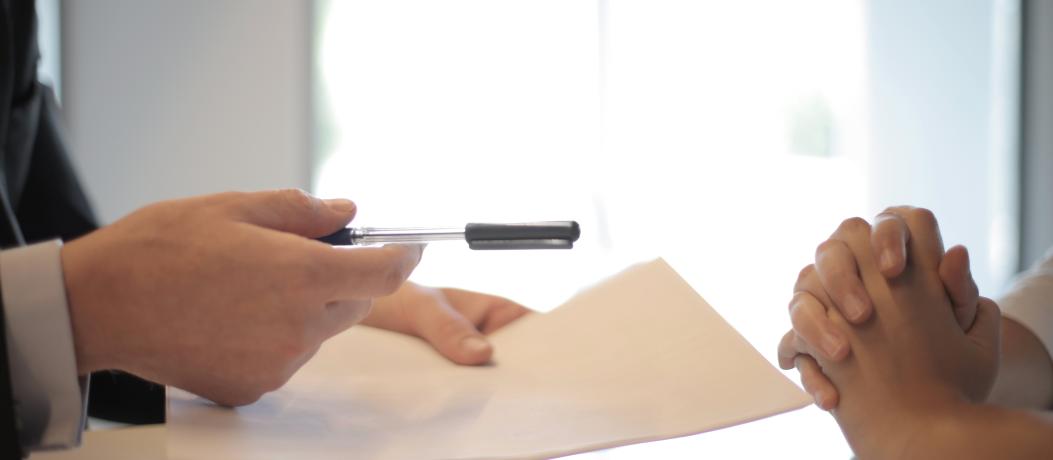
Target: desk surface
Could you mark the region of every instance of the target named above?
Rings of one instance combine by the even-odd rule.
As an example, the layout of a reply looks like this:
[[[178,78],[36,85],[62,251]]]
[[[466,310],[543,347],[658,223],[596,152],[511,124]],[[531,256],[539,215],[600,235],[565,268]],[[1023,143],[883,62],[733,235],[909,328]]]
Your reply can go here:
[[[801,410],[738,426],[689,437],[630,446],[573,456],[573,460],[623,460],[647,458],[686,459],[700,458],[707,453],[717,458],[780,458],[784,460],[803,459],[851,459],[851,453],[831,417],[813,406]],[[83,446],[77,450],[40,453],[31,456],[30,460],[149,460],[166,458],[166,430],[164,424],[85,432]]]
[[[30,456],[28,460],[153,460],[166,458],[166,430],[164,425],[148,425],[144,426],[85,432],[81,448],[67,451],[39,452]]]
[[[739,336],[663,261],[638,265],[584,292],[554,312],[525,319],[491,338],[502,351],[502,365],[492,369],[451,366],[413,338],[364,328],[333,338],[285,387],[257,403],[235,411],[218,409],[169,394],[168,426],[131,428],[87,433],[82,450],[37,456],[33,459],[162,458],[170,452],[179,458],[198,459],[321,457],[336,459],[385,456],[389,458],[466,457],[534,457],[695,433],[754,419],[752,423],[703,434],[585,454],[590,459],[696,458],[702,453],[721,458],[847,458],[846,447],[830,416],[812,407],[769,418],[756,419],[809,401]],[[591,358],[586,367],[581,359],[565,359],[566,349]],[[381,353],[359,353],[355,350],[385,351]],[[641,307],[651,313],[640,317]]]

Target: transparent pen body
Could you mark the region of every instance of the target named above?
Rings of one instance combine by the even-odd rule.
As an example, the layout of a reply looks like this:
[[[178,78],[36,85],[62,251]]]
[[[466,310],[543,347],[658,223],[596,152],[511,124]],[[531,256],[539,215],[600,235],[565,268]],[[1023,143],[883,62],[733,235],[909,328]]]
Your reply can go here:
[[[352,244],[359,245],[372,245],[392,243],[425,243],[437,241],[456,240],[465,241],[465,228],[446,227],[420,228],[383,228],[363,227],[353,229],[350,236]]]

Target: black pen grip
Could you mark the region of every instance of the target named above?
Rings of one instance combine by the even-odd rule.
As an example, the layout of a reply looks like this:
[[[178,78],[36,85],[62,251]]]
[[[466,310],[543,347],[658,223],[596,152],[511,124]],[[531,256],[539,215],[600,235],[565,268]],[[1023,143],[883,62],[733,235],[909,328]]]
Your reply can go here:
[[[572,243],[580,237],[580,227],[576,221],[556,221],[554,222],[546,222],[507,224],[468,223],[465,228],[465,238],[470,244],[474,242],[495,240],[502,241],[529,240],[563,240]]]
[[[316,238],[316,240],[325,243],[336,246],[345,246],[353,244],[351,236],[352,228],[343,228],[331,234],[322,237]]]

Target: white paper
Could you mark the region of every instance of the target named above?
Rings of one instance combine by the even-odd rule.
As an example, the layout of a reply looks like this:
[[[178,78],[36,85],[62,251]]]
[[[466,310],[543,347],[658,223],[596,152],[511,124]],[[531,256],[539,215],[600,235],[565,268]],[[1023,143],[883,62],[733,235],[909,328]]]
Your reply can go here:
[[[417,338],[361,327],[332,338],[285,387],[250,406],[234,409],[219,408],[182,391],[169,390],[168,453],[174,459],[220,458],[224,459],[351,458],[401,459],[542,458],[698,433],[773,415],[810,404],[810,398],[774,368],[736,332],[661,259],[633,267],[581,293],[551,313],[530,315],[491,336],[496,352],[493,366],[467,367],[450,364]]]

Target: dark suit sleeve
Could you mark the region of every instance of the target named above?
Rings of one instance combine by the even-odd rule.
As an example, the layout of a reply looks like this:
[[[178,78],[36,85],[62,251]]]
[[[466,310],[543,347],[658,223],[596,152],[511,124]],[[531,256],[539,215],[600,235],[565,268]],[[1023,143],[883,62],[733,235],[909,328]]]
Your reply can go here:
[[[0,458],[7,459],[21,458],[24,454],[20,444],[8,360],[6,340],[6,320],[3,314],[2,298],[0,298]],[[16,58],[14,50],[13,35],[14,24],[11,18],[11,6],[7,0],[0,0],[0,152],[5,153],[0,160],[0,170],[4,169],[9,119],[9,107],[12,102],[12,88],[14,77],[13,64]],[[9,222],[10,208],[6,207],[0,216],[0,233],[0,245],[15,241],[16,235],[12,230],[17,228],[14,222]],[[7,183],[0,187],[0,198],[6,197]],[[0,181],[7,177],[0,174]]]
[[[37,114],[36,133],[33,139],[32,154],[22,190],[17,199],[16,214],[26,241],[31,242],[57,238],[69,241],[94,230],[96,226],[91,207],[84,193],[68,156],[65,137],[51,89],[37,83],[37,91],[40,98]]]
[[[4,315],[0,314],[0,458],[5,459],[18,459],[24,456],[19,440],[16,422],[16,416],[13,404],[13,395],[9,370],[6,340],[6,324]],[[2,312],[2,298],[0,298],[0,313]]]
[[[37,82],[37,66],[40,56],[37,41],[36,15],[33,1],[3,1],[8,32],[6,42],[1,44],[7,49],[2,89],[5,104],[0,109],[4,126],[0,126],[2,154],[0,158],[7,201],[14,216],[9,216],[24,237],[4,242],[4,247],[25,242],[33,242],[59,237],[68,240],[89,232],[96,227],[91,208],[71,165],[59,114],[51,89]]]

